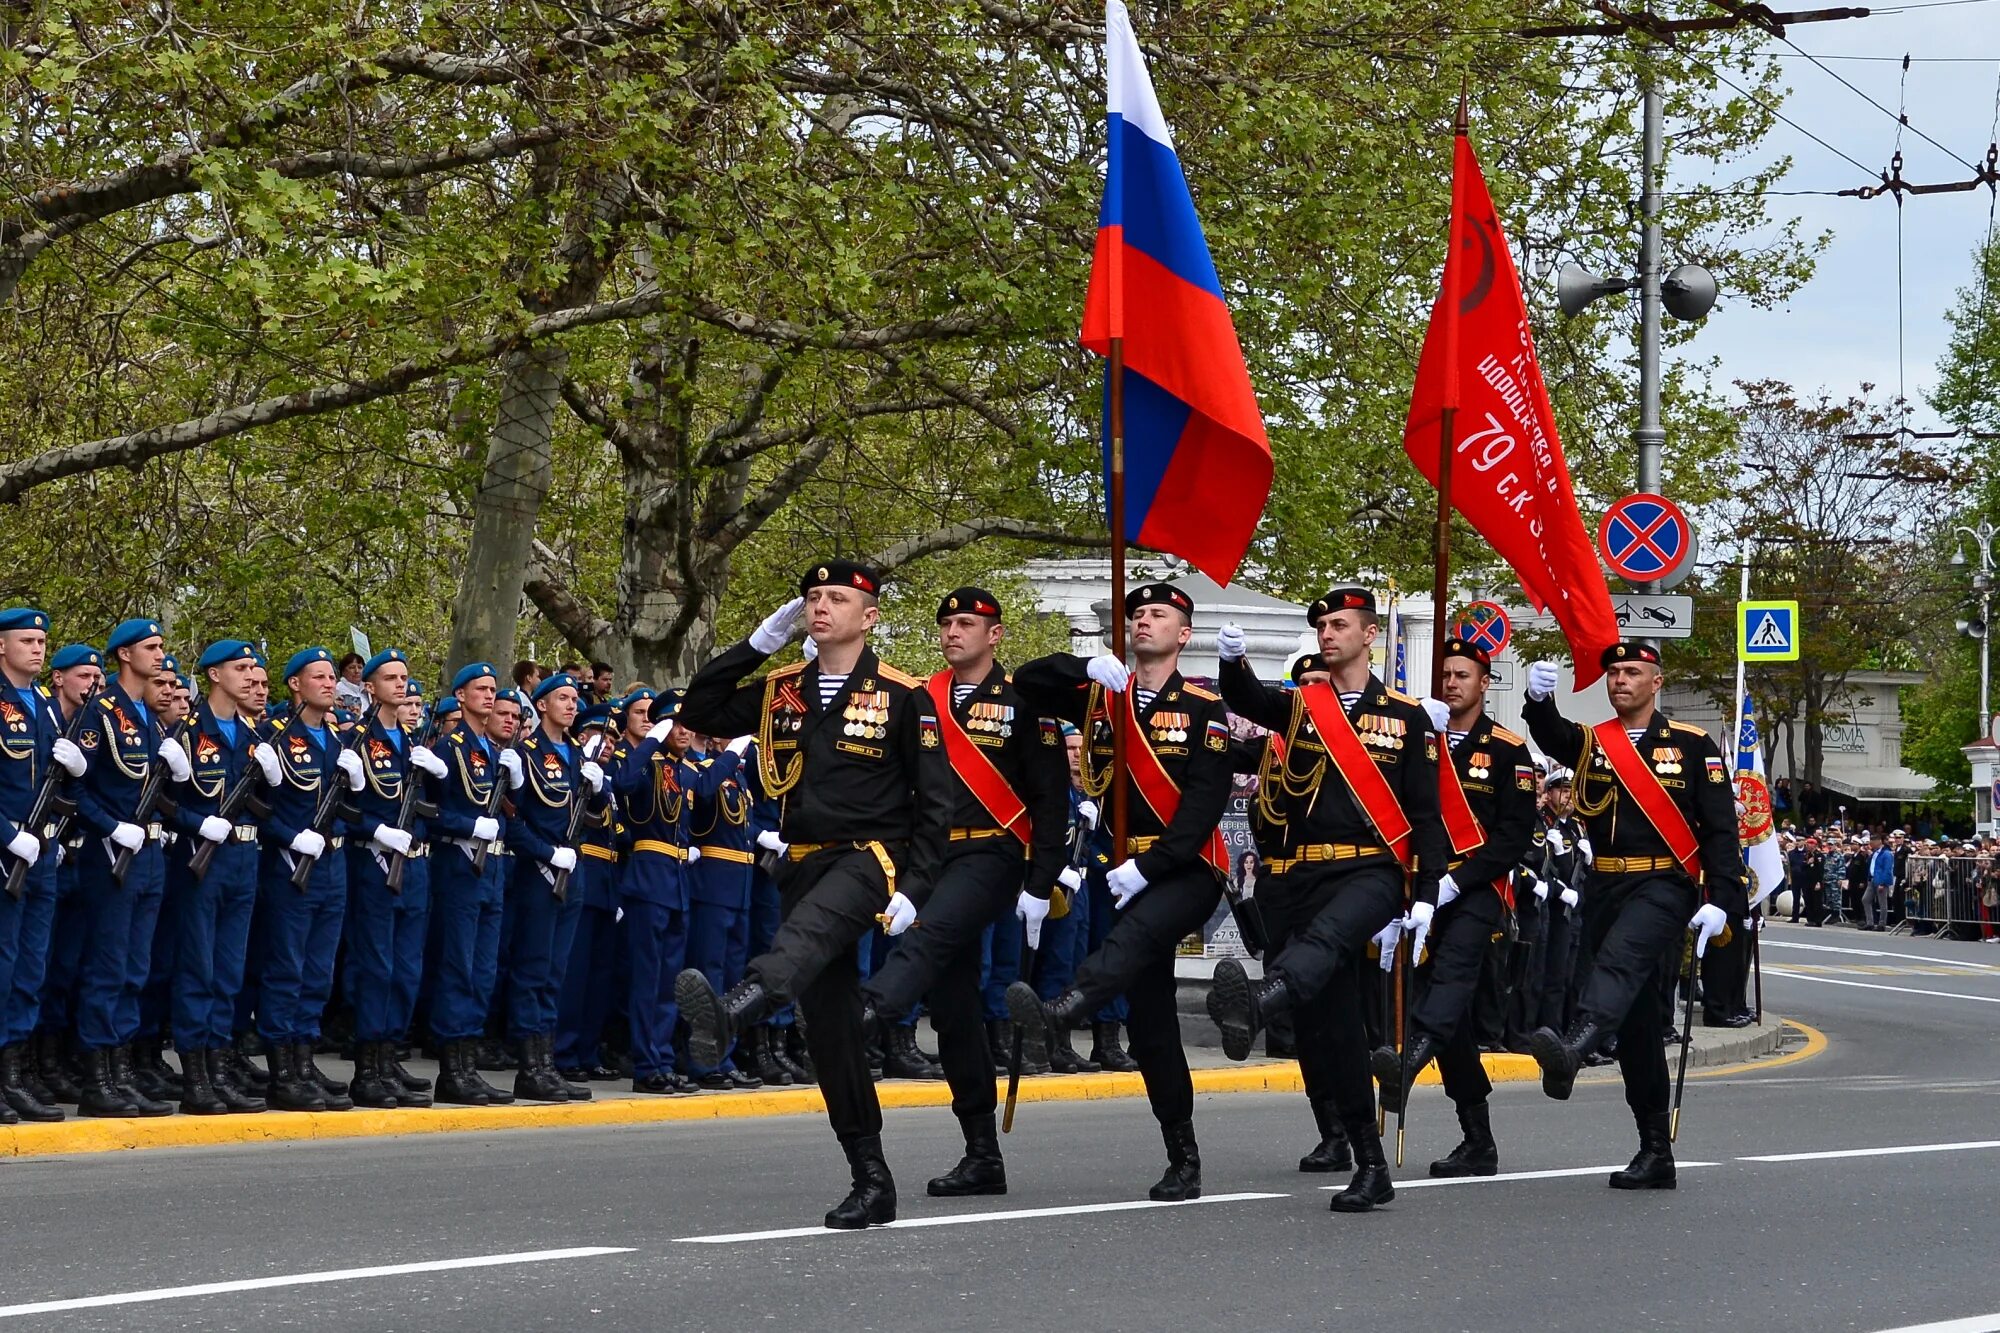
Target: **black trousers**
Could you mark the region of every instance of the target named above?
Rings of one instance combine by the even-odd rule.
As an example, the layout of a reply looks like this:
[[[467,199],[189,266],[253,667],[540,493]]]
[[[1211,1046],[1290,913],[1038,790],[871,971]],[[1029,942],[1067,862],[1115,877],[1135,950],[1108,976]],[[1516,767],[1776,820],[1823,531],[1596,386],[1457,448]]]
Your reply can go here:
[[[1470,888],[1436,915],[1429,941],[1429,962],[1418,969],[1411,1023],[1413,1034],[1428,1035],[1439,1048],[1438,1063],[1446,1092],[1455,1104],[1485,1102],[1492,1088],[1482,1064],[1470,1014],[1492,934],[1499,924],[1502,906],[1498,893],[1489,886]]]
[[[1307,924],[1273,960],[1268,971],[1284,981],[1293,1003],[1294,1020],[1301,1050],[1317,1046],[1324,1060],[1327,1089],[1339,1117],[1352,1136],[1373,1130],[1374,1108],[1369,1072],[1370,1043],[1363,1015],[1364,975],[1372,969],[1365,952],[1370,939],[1404,909],[1404,879],[1401,867],[1392,860],[1360,864],[1322,863],[1290,872],[1299,895],[1297,911]]]
[[[1268,966],[1310,922],[1310,914],[1301,910],[1302,900],[1294,891],[1288,874],[1283,877],[1264,876],[1259,880],[1256,900],[1260,905],[1269,938],[1265,961]],[[1323,1108],[1330,1116],[1333,1112],[1333,1103],[1325,1051],[1321,1044],[1308,1045],[1297,1041],[1297,1025],[1291,1013],[1278,1016],[1271,1026],[1275,1028],[1281,1022],[1292,1039],[1307,1099],[1316,1109]]]
[[[1545,907],[1545,942],[1543,954],[1543,975],[1539,1000],[1531,1020],[1531,1027],[1547,1026],[1561,1033],[1568,1023],[1580,923],[1575,913],[1553,898]]]
[[[1181,1037],[1176,999],[1175,954],[1181,941],[1208,920],[1221,896],[1221,881],[1207,864],[1199,861],[1161,876],[1127,904],[1095,950],[1079,964],[1072,986],[1085,997],[1084,1012],[1093,1012],[1123,993],[1127,1002],[1128,1050],[1140,1067],[1154,1116],[1164,1126],[1191,1121],[1193,1106],[1192,1084]]]
[[[1711,940],[1701,962],[1703,986],[1703,1018],[1711,1024],[1748,1009],[1747,992],[1750,933],[1742,928],[1740,922],[1731,922],[1732,934],[1729,943],[1725,945],[1718,940]]]
[[[1638,1115],[1666,1112],[1670,1107],[1671,1085],[1663,1039],[1661,985],[1671,977],[1671,960],[1677,959],[1697,892],[1684,877],[1658,875],[1596,887],[1585,917],[1586,943],[1594,959],[1579,1002],[1579,1017],[1617,1035],[1617,1055],[1629,1107]]]
[[[997,1105],[994,1058],[986,1040],[981,989],[981,945],[984,929],[998,921],[1001,929],[1017,930],[1010,914],[1024,881],[1026,865],[1018,842],[1010,838],[954,845],[971,848],[948,858],[928,899],[921,906],[918,924],[908,931],[862,988],[886,1025],[905,1018],[920,1001],[927,1002],[955,1112],[961,1118],[993,1114]]]
[[[881,1132],[882,1117],[864,1048],[858,941],[873,928],[890,895],[881,865],[868,850],[846,847],[817,852],[799,861],[779,865],[782,921],[767,951],[747,963],[745,976],[765,987],[773,1012],[795,1002],[806,1017],[806,1041],[832,1128],[843,1143]]]
[[[1545,920],[1548,915],[1545,904],[1530,892],[1519,892],[1516,899],[1517,937],[1509,949],[1504,1040],[1510,1045],[1521,1046],[1535,1027],[1545,973]]]

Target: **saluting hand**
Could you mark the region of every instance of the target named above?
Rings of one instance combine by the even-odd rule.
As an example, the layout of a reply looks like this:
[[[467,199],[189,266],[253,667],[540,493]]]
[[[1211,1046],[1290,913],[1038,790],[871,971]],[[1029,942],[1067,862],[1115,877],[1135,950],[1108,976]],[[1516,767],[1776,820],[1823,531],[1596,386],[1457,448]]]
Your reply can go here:
[[[1550,662],[1536,662],[1529,666],[1526,678],[1526,691],[1528,698],[1538,701],[1545,700],[1552,696],[1557,686],[1559,678],[1557,664]]]
[[[804,610],[804,597],[795,597],[766,618],[749,638],[750,645],[761,654],[768,656],[778,651],[789,641],[799,625]]]
[[[1090,679],[1113,693],[1123,692],[1129,684],[1131,672],[1123,661],[1107,652],[1091,658],[1087,663],[1086,672]]]

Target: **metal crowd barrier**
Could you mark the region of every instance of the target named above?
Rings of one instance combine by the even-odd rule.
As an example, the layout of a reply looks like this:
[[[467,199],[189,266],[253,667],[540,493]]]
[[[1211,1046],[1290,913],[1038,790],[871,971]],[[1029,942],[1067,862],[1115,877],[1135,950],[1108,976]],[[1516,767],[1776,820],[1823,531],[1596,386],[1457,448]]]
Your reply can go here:
[[[1988,907],[1981,901],[1989,878],[1990,858],[1955,855],[1909,857],[1898,893],[1903,911],[1903,926],[1911,933],[1934,933],[1972,941],[2000,933],[2000,906]]]

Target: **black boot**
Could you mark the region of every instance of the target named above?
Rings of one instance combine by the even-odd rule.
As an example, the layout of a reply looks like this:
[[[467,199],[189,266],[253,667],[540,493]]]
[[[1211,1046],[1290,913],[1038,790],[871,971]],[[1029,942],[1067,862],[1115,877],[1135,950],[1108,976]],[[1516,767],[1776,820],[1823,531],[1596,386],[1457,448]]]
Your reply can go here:
[[[267,1109],[267,1102],[261,1097],[253,1095],[237,1081],[233,1061],[242,1059],[233,1051],[209,1047],[201,1053],[211,1087],[230,1113],[257,1113]]]
[[[349,1095],[356,1106],[371,1109],[395,1109],[400,1103],[399,1088],[383,1069],[384,1042],[357,1042],[355,1053],[355,1075],[349,1087]]]
[[[83,1117],[104,1118],[131,1118],[140,1115],[138,1106],[117,1083],[111,1050],[101,1049],[85,1052],[85,1078],[80,1090],[79,1115]]]
[[[349,1083],[329,1077],[318,1069],[314,1060],[315,1045],[312,1041],[297,1044],[295,1052],[295,1064],[301,1081],[317,1087],[325,1103],[324,1109],[331,1111],[346,1111],[354,1109],[355,1103],[349,1094]]]
[[[32,1036],[20,1045],[20,1086],[29,1093],[32,1098],[53,1110],[57,1100],[53,1092],[43,1081],[40,1076],[36,1039]]]
[[[879,1135],[869,1135],[843,1145],[851,1168],[853,1186],[846,1198],[824,1216],[826,1227],[837,1229],[857,1229],[894,1222],[896,1215],[896,1197],[894,1183],[885,1159]]]
[[[1670,1136],[1670,1114],[1666,1112],[1636,1114],[1641,1148],[1625,1169],[1615,1173],[1609,1179],[1610,1188],[1621,1190],[1677,1189],[1676,1171]]]
[[[1200,1156],[1191,1122],[1185,1121],[1161,1127],[1168,1158],[1168,1166],[1161,1179],[1149,1189],[1149,1199],[1174,1202],[1198,1199],[1201,1194]]]
[[[754,1025],[766,1010],[766,994],[760,983],[746,978],[718,997],[700,969],[684,969],[675,980],[675,995],[683,1021],[688,1025],[688,1049],[697,1067],[717,1068],[733,1045],[737,1034]]]
[[[440,1049],[440,1075],[435,1085],[434,1102],[441,1104],[481,1106],[493,1104],[490,1092],[471,1067],[471,1053],[465,1041],[444,1042]]]
[[[127,1097],[137,1108],[142,1117],[156,1117],[170,1115],[175,1111],[172,1103],[154,1098],[139,1090],[136,1086],[132,1047],[121,1046],[112,1049],[111,1054],[113,1078]]]
[[[1315,1120],[1321,1137],[1319,1146],[1299,1160],[1299,1170],[1304,1173],[1332,1173],[1352,1170],[1354,1160],[1345,1131],[1328,1102],[1321,1100],[1312,1103]]]
[[[1330,1210],[1338,1212],[1365,1212],[1395,1199],[1395,1192],[1381,1141],[1371,1120],[1365,1120],[1358,1126],[1351,1124],[1345,1125],[1357,1162],[1357,1167],[1346,1188],[1335,1194],[1330,1202]]]
[[[1257,1034],[1274,1014],[1288,1011],[1292,1000],[1281,978],[1270,976],[1252,984],[1240,962],[1234,959],[1224,959],[1217,963],[1207,1001],[1207,1011],[1220,1030],[1224,1055],[1231,1060],[1242,1061],[1249,1057]]]
[[[519,1040],[520,1059],[513,1087],[513,1096],[519,1101],[565,1102],[569,1100],[568,1086],[551,1066],[544,1071],[539,1058],[540,1049],[538,1036],[528,1036]]]
[[[41,1083],[48,1088],[51,1096],[41,1100],[77,1104],[82,1096],[82,1087],[72,1073],[65,1055],[65,1043],[61,1032],[49,1030],[38,1033],[35,1038],[36,1062]]]
[[[1552,1027],[1537,1028],[1530,1036],[1531,1051],[1542,1071],[1542,1086],[1546,1095],[1555,1100],[1567,1100],[1571,1095],[1575,1078],[1585,1059],[1596,1047],[1600,1034],[1598,1026],[1589,1020],[1577,1019],[1566,1035],[1558,1035]]]
[[[748,1066],[764,1084],[775,1087],[791,1086],[794,1081],[792,1074],[780,1061],[777,1049],[779,1042],[775,1029],[760,1024],[746,1032],[739,1051]]]
[[[267,1095],[268,1105],[277,1110],[307,1112],[325,1111],[328,1105],[324,1091],[300,1068],[299,1046],[289,1043],[276,1042],[269,1045],[267,1058],[271,1067]]]
[[[1443,1158],[1432,1162],[1429,1167],[1429,1175],[1433,1178],[1485,1177],[1496,1175],[1498,1167],[1497,1144],[1492,1135],[1488,1103],[1483,1101],[1461,1105],[1456,1110],[1464,1137],[1461,1143]]]
[[[4,1096],[5,1106],[20,1119],[36,1123],[52,1123],[62,1121],[65,1117],[61,1110],[47,1104],[38,1097],[23,1076],[25,1046],[18,1044],[0,1049],[0,1096]]]
[[[252,1062],[252,1058],[261,1055],[266,1056],[269,1065],[269,1053],[261,1039],[252,1031],[238,1035],[234,1044],[234,1057],[230,1062],[239,1082],[245,1091],[267,1097],[270,1078],[268,1070],[260,1069]]]
[[[553,1055],[554,1038],[552,1033],[543,1033],[534,1038],[535,1056],[538,1066],[545,1075],[554,1077],[564,1087],[569,1101],[587,1101],[592,1099],[592,1091],[586,1084],[571,1082],[556,1068]]]
[[[1098,1072],[1100,1067],[1097,1063],[1087,1060],[1074,1050],[1071,1029],[1067,1026],[1050,1030],[1048,1038],[1048,1062],[1053,1073],[1068,1074]]]
[[[182,1090],[179,1096],[179,1109],[182,1114],[205,1115],[219,1115],[229,1113],[230,1107],[213,1085],[204,1049],[190,1049],[179,1052],[182,1063]]]
[[[386,1042],[385,1076],[392,1078],[399,1088],[399,1104],[411,1104],[430,1105],[430,1100],[427,1096],[419,1103],[405,1102],[402,1094],[429,1093],[433,1087],[433,1080],[416,1075],[403,1066],[397,1054],[397,1043]]]
[[[790,1064],[796,1084],[804,1085],[816,1085],[816,1071],[806,1044],[804,1034],[800,1027],[795,1023],[785,1028],[782,1052],[782,1059]]]
[[[131,1074],[126,1081],[144,1098],[162,1102],[169,1102],[179,1097],[181,1079],[164,1060],[161,1038],[154,1037],[137,1040],[127,1048],[127,1066]]]
[[[1003,1195],[1007,1192],[1004,1165],[999,1146],[994,1114],[989,1112],[982,1115],[963,1117],[961,1121],[966,1145],[964,1157],[946,1174],[929,1181],[927,1191],[932,1197],[957,1197],[991,1195]]]
[[[1385,1046],[1376,1049],[1371,1056],[1372,1068],[1379,1084],[1381,1107],[1390,1114],[1396,1114],[1403,1105],[1409,1087],[1414,1085],[1420,1072],[1436,1054],[1436,1046],[1428,1035],[1420,1033],[1411,1039],[1406,1067],[1404,1057],[1391,1047]],[[1407,1066],[1408,1086],[1402,1081]]]
[[[1137,1072],[1139,1068],[1137,1061],[1121,1046],[1119,1038],[1119,1023],[1115,1022],[1098,1022],[1093,1024],[1093,1047],[1089,1058],[1107,1072]]]
[[[915,1028],[899,1024],[885,1029],[887,1041],[882,1071],[885,1077],[931,1081],[940,1080],[943,1076],[941,1068],[931,1061],[917,1046]]]
[[[1012,1042],[1013,1023],[1009,1020],[988,1020],[985,1025],[986,1034],[996,1074],[1003,1077],[1008,1073]]]

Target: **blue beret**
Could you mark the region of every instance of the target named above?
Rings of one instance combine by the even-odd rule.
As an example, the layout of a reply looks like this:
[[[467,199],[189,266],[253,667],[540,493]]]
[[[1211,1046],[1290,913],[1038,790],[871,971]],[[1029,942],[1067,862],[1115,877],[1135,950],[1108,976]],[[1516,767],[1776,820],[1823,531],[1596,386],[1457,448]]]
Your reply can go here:
[[[275,701],[268,706],[266,712],[266,719],[274,722],[284,720],[290,716],[290,706],[288,702],[282,701]]]
[[[509,686],[496,691],[495,702],[510,702],[519,707],[525,707],[526,702],[517,688]]]
[[[401,649],[387,648],[376,653],[363,664],[362,676],[365,680],[381,667],[390,662],[407,662],[407,658]]]
[[[51,658],[49,666],[53,670],[68,670],[83,666],[102,666],[102,654],[91,645],[79,643],[64,646]]]
[[[435,706],[434,712],[436,717],[443,718],[460,711],[461,707],[460,702],[454,696],[446,695],[439,699]]]
[[[311,647],[299,651],[288,660],[281,674],[281,679],[288,680],[316,662],[332,663],[334,659],[325,647]]]
[[[179,683],[191,696],[197,692],[193,677],[185,673],[181,673],[176,676]]]
[[[107,654],[114,653],[120,648],[132,646],[152,638],[161,636],[163,632],[157,621],[145,619],[129,619],[121,622],[113,628],[107,640],[106,649]]]
[[[461,668],[452,679],[451,690],[455,692],[483,676],[498,679],[497,671],[491,663],[481,661],[469,664]]]
[[[352,726],[357,717],[350,709],[343,707],[337,707],[332,710],[335,723],[342,726]]]
[[[14,607],[0,610],[0,632],[32,630],[48,630],[49,619],[46,613],[37,609],[25,607]]]
[[[181,674],[179,661],[175,656],[170,653],[163,656],[161,667],[163,673],[177,676]]]
[[[579,684],[573,676],[560,672],[546,678],[537,685],[532,694],[533,701],[538,702],[545,696],[557,689],[565,687],[580,689]]]
[[[406,691],[406,698],[413,699],[422,699],[424,692],[421,683],[413,678],[407,682]]]
[[[613,708],[607,703],[598,703],[582,709],[574,721],[573,728],[578,731],[595,726],[607,726],[610,722]]]
[[[205,670],[238,660],[259,661],[259,655],[253,644],[239,639],[224,639],[213,643],[202,652],[196,663],[197,670]]]
[[[658,692],[654,697],[654,703],[650,715],[654,722],[676,717],[681,706],[682,692],[673,688]]]

